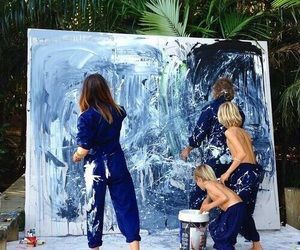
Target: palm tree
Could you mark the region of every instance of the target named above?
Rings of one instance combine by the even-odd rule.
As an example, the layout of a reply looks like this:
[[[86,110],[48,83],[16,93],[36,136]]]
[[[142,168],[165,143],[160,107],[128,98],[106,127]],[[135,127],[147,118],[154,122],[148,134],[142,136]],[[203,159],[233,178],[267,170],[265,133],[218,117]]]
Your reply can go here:
[[[135,29],[138,15],[131,15],[131,13],[144,11],[143,1],[133,0],[64,0],[0,0],[0,56],[1,60],[0,69],[1,74],[0,85],[0,166],[5,166],[2,169],[8,172],[14,169],[18,172],[8,176],[19,176],[24,170],[26,123],[26,96],[27,82],[26,78],[27,66],[27,28],[57,29],[108,32],[124,32]],[[17,159],[17,161],[7,165],[7,159]]]
[[[263,10],[255,12],[245,11],[245,8],[239,9],[237,5],[237,1],[229,0],[213,0],[206,4],[200,3],[197,8],[195,5],[195,1],[190,1],[185,4],[184,8],[179,4],[178,0],[152,0],[146,5],[150,10],[145,11],[140,23],[141,26],[146,27],[141,30],[144,34],[156,34],[167,35],[184,36],[186,35],[185,30],[186,28],[193,36],[210,37],[216,37],[228,39],[239,38],[255,39],[259,38],[270,39],[270,31],[267,24],[263,24],[262,21],[266,16]],[[189,5],[191,4],[194,10],[193,15],[189,15]],[[183,17],[183,22],[178,21],[181,14]],[[190,20],[194,23],[189,22]]]
[[[285,207],[283,188],[286,184],[288,178],[286,174],[288,161],[287,156],[288,152],[293,148],[293,136],[300,126],[300,91],[299,74],[300,48],[299,25],[298,18],[300,15],[300,4],[299,0],[275,0],[271,3],[265,0],[250,1],[238,0],[239,1],[227,0],[195,1],[191,0],[188,3],[193,12],[187,18],[183,13],[183,8],[177,8],[177,1],[173,1],[169,0],[171,6],[162,3],[167,1],[152,1],[152,6],[148,11],[153,12],[152,16],[147,12],[141,20],[143,26],[147,25],[152,27],[151,34],[180,35],[180,32],[171,32],[164,27],[166,22],[162,25],[154,20],[155,14],[164,13],[166,19],[168,20],[175,16],[184,16],[184,20],[188,18],[186,32],[193,36],[206,37],[216,37],[230,39],[239,39],[268,40],[269,50],[271,85],[273,110],[277,111],[273,113],[275,141],[279,169],[278,178],[280,203],[281,207]],[[181,24],[178,18],[173,20],[172,26],[176,27]],[[284,209],[281,209],[282,218],[285,218]],[[175,14],[171,15],[172,10],[176,10]],[[297,147],[299,151],[299,142]]]
[[[251,1],[239,0],[192,0],[186,1],[176,0],[20,0],[0,0],[0,56],[1,60],[0,69],[0,158],[7,153],[7,148],[17,146],[16,154],[20,159],[24,157],[25,145],[25,113],[26,100],[27,28],[42,28],[106,32],[120,32],[180,36],[212,37],[216,38],[265,40],[269,41],[269,48],[272,100],[274,113],[275,139],[276,145],[281,145],[280,152],[284,157],[288,151],[293,132],[299,125],[299,53],[300,49],[299,38],[299,0],[274,0],[271,5],[269,0],[255,0]],[[21,142],[13,136],[7,136],[8,129],[12,128],[12,123],[8,126],[15,114],[19,114],[17,126],[21,132]],[[291,134],[282,136],[281,131],[290,128]],[[288,115],[292,106],[294,115]],[[284,182],[286,174],[282,173],[281,178]],[[286,169],[283,164],[282,170]]]
[[[158,35],[181,36],[188,36],[185,32],[189,13],[189,6],[187,3],[185,6],[183,16],[183,22],[179,22],[180,16],[180,10],[181,6],[178,0],[149,0],[151,1],[145,5],[152,11],[145,10],[141,19],[140,26],[144,27],[139,31],[143,34],[153,35],[154,34]]]
[[[297,75],[295,81],[286,88],[282,94],[278,109],[283,111],[281,116],[283,125],[290,130],[294,130],[298,128],[300,123],[300,78],[298,74]]]

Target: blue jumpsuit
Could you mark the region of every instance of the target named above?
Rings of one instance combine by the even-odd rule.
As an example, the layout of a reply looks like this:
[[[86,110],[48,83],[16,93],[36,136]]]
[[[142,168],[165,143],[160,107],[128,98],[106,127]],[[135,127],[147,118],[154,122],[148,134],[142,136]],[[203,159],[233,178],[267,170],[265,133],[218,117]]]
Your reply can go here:
[[[140,228],[138,208],[132,179],[127,167],[124,155],[119,142],[120,132],[123,120],[126,116],[125,110],[120,114],[112,108],[110,108],[113,118],[112,124],[109,124],[95,108],[90,107],[79,116],[77,125],[78,131],[77,138],[77,144],[83,148],[89,150],[88,154],[84,159],[86,169],[85,173],[87,188],[87,235],[89,248],[93,248],[102,245],[102,235],[106,186],[108,186],[116,215],[119,228],[128,243],[141,239],[139,233]],[[86,180],[90,180],[91,175],[99,177],[92,179],[91,184]]]
[[[244,222],[246,213],[246,207],[244,202],[239,202],[229,207],[226,211],[222,211],[215,220],[211,221],[209,225],[209,229],[211,237],[214,241],[214,248],[220,250],[235,250],[234,246],[236,243],[236,239],[241,227]]]
[[[259,241],[260,237],[256,229],[255,223],[252,216],[255,208],[256,199],[257,195],[259,189],[260,177],[262,171],[262,167],[258,164],[245,163],[241,163],[234,172],[230,175],[227,186],[231,189],[241,197],[246,206],[246,213],[244,222],[242,225],[240,233],[248,240],[253,241]]]
[[[199,118],[192,134],[189,138],[189,146],[196,148],[200,147],[203,141],[206,140],[206,144],[204,146],[204,151],[202,156],[201,161],[211,166],[215,173],[218,179],[228,168],[231,161],[231,157],[229,152],[227,149],[226,138],[224,133],[226,129],[218,122],[217,113],[220,105],[226,102],[225,97],[221,96],[202,108],[200,117]],[[195,209],[199,209],[202,202],[206,195],[206,193],[199,188],[196,184],[191,192],[190,202],[189,207]],[[244,113],[240,110],[244,122]]]

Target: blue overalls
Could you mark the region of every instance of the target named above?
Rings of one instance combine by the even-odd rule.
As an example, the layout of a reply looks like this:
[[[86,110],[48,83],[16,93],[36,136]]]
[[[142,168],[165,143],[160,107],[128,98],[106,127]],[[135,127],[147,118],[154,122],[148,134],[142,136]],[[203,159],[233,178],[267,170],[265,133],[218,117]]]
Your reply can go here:
[[[260,237],[256,229],[255,223],[252,216],[255,208],[255,205],[260,182],[260,176],[262,171],[262,167],[258,164],[245,163],[241,163],[231,175],[228,181],[228,187],[238,194],[245,204],[246,206],[246,216],[243,224],[242,225],[240,233],[248,240],[253,241],[259,241]]]
[[[225,97],[221,96],[202,108],[201,113],[196,125],[192,134],[189,138],[189,145],[194,148],[200,147],[203,141],[206,140],[203,151],[204,151],[201,158],[201,162],[210,165],[213,169],[218,179],[222,174],[226,172],[231,162],[231,157],[229,152],[227,148],[225,133],[225,128],[218,122],[217,113],[220,105],[226,102]],[[191,192],[190,201],[189,207],[198,210],[203,200],[206,196],[206,192],[202,191],[196,184]],[[244,122],[244,113],[240,110]]]
[[[125,110],[120,114],[112,108],[110,108],[113,118],[112,124],[109,124],[95,108],[90,107],[79,116],[77,125],[78,131],[77,138],[77,145],[89,150],[88,156],[84,157],[87,200],[87,232],[88,244],[91,249],[102,245],[102,236],[106,186],[108,186],[116,215],[119,228],[128,243],[141,240],[139,233],[140,228],[138,208],[132,179],[127,167],[123,151],[119,142],[120,132],[123,120],[126,116]]]

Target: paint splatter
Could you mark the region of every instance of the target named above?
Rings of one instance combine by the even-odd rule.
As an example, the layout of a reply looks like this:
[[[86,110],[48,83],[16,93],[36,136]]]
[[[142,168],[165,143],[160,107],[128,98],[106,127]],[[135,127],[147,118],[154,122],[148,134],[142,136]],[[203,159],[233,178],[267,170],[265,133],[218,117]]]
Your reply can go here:
[[[236,96],[235,101],[239,103],[246,115],[245,127],[252,135],[259,162],[263,166],[265,173],[264,183],[261,188],[267,190],[260,199],[269,201],[266,207],[278,215],[274,153],[271,123],[269,83],[267,76],[267,57],[264,51],[253,43],[236,41],[216,41],[209,39],[158,37],[113,34],[36,30],[29,30],[29,46],[28,129],[27,166],[28,186],[26,221],[28,228],[36,228],[38,233],[46,236],[50,231],[57,235],[63,235],[70,233],[59,226],[67,217],[67,222],[75,222],[74,234],[81,234],[85,221],[85,194],[91,186],[92,179],[90,174],[86,190],[84,182],[84,169],[82,165],[73,163],[71,159],[75,145],[76,123],[80,111],[77,104],[83,79],[88,74],[97,72],[102,74],[108,81],[116,101],[125,107],[128,115],[121,132],[121,142],[136,189],[141,217],[141,225],[143,229],[155,230],[178,227],[178,211],[188,206],[194,162],[205,160],[211,152],[215,157],[223,149],[215,148],[209,150],[209,140],[202,144],[199,151],[195,150],[191,156],[190,162],[186,163],[179,159],[180,150],[187,144],[187,139],[195,125],[201,109],[210,99],[210,87],[218,77],[226,75],[232,77],[236,88]],[[112,204],[107,203],[105,215],[109,218],[103,228],[110,228],[116,220],[108,214],[113,214]],[[270,226],[277,224],[273,217],[260,218],[263,224]],[[229,154],[224,154],[220,159],[225,162],[230,161]],[[53,229],[46,231],[43,226],[45,223]],[[34,219],[37,212],[42,219]]]

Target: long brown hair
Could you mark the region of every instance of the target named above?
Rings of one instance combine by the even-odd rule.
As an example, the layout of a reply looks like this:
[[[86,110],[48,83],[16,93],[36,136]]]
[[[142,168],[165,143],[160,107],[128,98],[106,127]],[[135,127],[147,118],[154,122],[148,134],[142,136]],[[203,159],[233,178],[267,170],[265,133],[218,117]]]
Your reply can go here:
[[[105,79],[102,75],[96,73],[92,74],[85,78],[83,85],[79,103],[80,108],[81,112],[85,111],[90,107],[94,107],[101,113],[105,120],[111,124],[113,121],[113,117],[111,112],[109,108],[110,106],[116,110],[119,114],[123,114],[122,113],[120,106],[116,104],[112,97],[110,90],[107,83]]]

